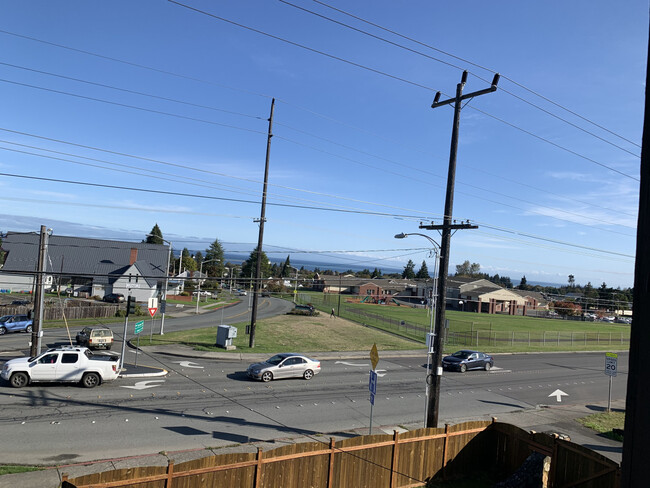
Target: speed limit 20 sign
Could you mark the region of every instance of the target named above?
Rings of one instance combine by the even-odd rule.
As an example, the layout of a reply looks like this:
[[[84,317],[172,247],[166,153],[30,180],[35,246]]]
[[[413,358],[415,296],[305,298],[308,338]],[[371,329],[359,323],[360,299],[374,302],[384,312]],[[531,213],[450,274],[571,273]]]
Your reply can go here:
[[[606,353],[605,362],[605,374],[609,376],[617,376],[617,353]]]

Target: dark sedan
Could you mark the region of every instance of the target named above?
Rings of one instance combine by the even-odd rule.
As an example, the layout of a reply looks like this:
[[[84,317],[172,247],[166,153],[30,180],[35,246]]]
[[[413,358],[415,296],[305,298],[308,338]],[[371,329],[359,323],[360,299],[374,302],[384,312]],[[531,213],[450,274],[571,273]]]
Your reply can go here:
[[[103,297],[103,301],[113,303],[121,303],[125,301],[125,298],[123,294],[117,293],[110,293],[112,294],[108,294]]]
[[[475,369],[481,369],[487,371],[491,369],[494,364],[494,359],[489,355],[481,352],[470,350],[460,350],[449,356],[444,357],[442,361],[442,366],[444,370],[450,370],[459,371],[463,373],[468,370]]]

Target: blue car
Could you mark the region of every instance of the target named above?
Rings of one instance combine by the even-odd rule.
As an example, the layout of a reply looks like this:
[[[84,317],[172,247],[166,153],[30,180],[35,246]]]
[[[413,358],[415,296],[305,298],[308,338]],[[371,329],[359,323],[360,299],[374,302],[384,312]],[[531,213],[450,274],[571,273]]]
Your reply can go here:
[[[470,350],[460,350],[442,359],[442,365],[444,370],[454,370],[463,373],[468,370],[475,369],[482,369],[486,371],[490,370],[494,364],[494,359],[487,354],[481,352]]]
[[[30,320],[27,315],[7,315],[0,317],[0,335],[4,335],[8,332],[21,332],[32,333],[33,322],[31,318]]]

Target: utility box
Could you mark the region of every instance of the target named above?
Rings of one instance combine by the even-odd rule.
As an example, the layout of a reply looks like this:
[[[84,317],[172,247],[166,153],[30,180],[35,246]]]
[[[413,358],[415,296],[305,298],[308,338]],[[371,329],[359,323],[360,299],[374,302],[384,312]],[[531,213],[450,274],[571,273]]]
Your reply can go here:
[[[232,326],[224,325],[219,325],[217,333],[216,344],[218,347],[222,347],[227,350],[231,350],[237,348],[232,343],[232,339],[237,337],[237,328]]]

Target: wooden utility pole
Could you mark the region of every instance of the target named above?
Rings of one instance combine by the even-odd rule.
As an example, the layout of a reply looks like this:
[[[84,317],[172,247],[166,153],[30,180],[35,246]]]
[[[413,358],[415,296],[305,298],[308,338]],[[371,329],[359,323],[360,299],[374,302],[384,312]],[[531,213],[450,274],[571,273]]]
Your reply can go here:
[[[272,99],[268,129],[263,190],[261,208],[261,215],[259,221],[259,233],[257,249],[257,257],[253,295],[253,300],[251,312],[251,318],[249,344],[250,349],[255,347],[255,332],[259,290],[261,282],[261,265],[265,216],[269,167],[269,163],[272,133],[272,128],[275,99]]]
[[[496,91],[500,75],[495,75],[490,88],[463,95],[463,89],[467,79],[468,71],[463,71],[461,82],[457,86],[455,97],[441,102],[439,101],[441,93],[437,92],[431,107],[435,108],[445,105],[454,104],[454,114],[444,215],[443,225],[420,225],[420,229],[441,230],[440,261],[434,335],[433,355],[431,363],[433,371],[427,381],[431,384],[427,406],[427,419],[426,426],[434,428],[438,427],[439,401],[440,385],[442,373],[442,329],[445,323],[446,293],[446,285],[449,263],[451,230],[478,228],[467,223],[452,224],[453,203],[459,132],[460,115],[462,107],[461,101]]]
[[[36,284],[34,294],[34,302],[32,332],[30,351],[30,356],[34,357],[40,354],[44,311],[44,282],[46,267],[46,255],[49,235],[46,226],[41,226],[39,244],[39,251],[35,278]]]
[[[647,412],[650,401],[650,378],[645,371],[647,367],[647,356],[650,349],[650,329],[648,325],[650,318],[650,255],[647,251],[650,247],[650,94],[650,72],[647,67],[645,110],[641,157],[639,203],[633,303],[633,317],[631,328],[629,359],[622,465],[621,488],[639,488],[648,486],[647,466],[650,455],[650,444],[648,440],[650,433],[650,417]]]

